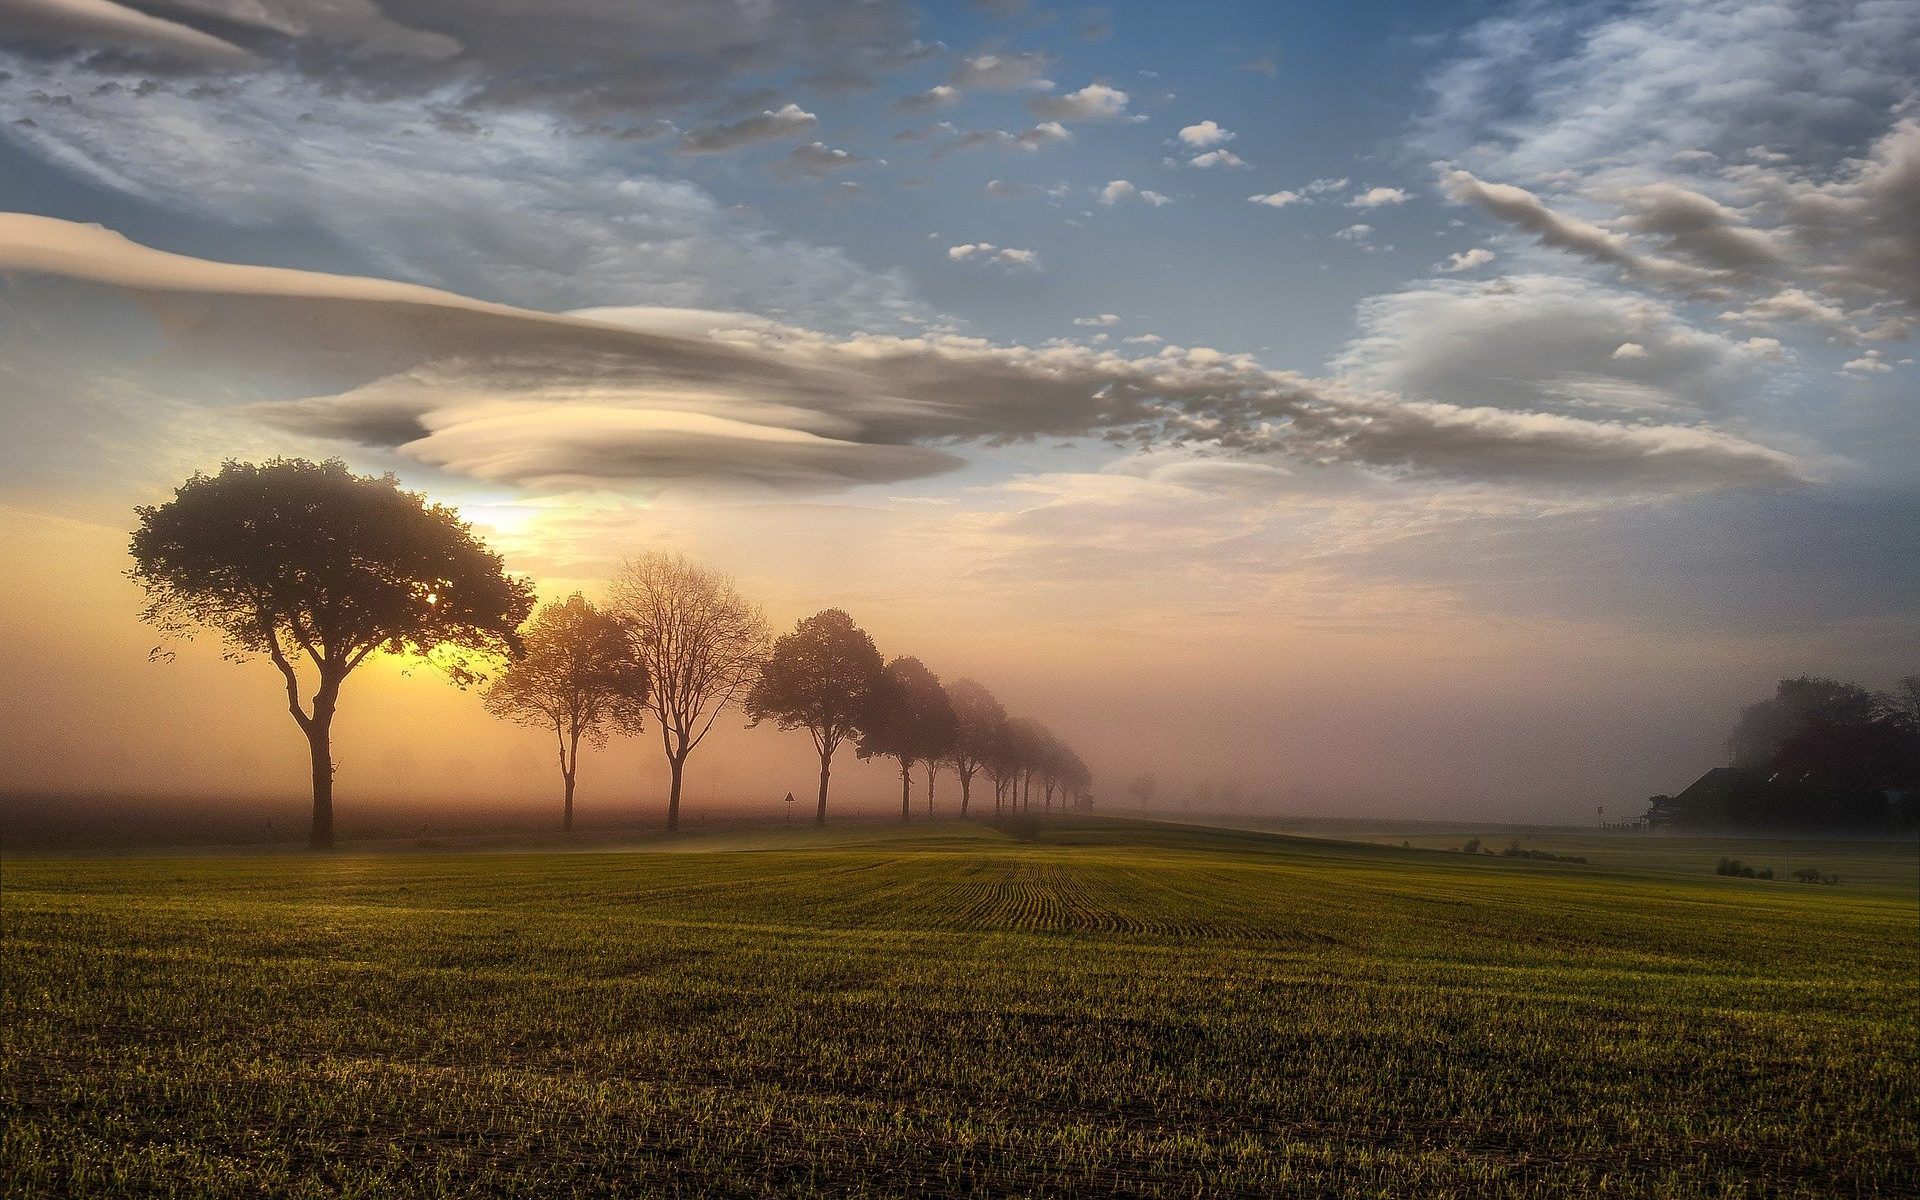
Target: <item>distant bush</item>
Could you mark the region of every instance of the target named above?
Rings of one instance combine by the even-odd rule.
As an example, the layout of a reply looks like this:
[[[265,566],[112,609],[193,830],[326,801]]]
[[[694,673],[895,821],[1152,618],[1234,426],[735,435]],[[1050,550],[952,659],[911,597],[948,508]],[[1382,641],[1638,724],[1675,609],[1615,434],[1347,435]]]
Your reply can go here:
[[[1584,856],[1560,855],[1542,850],[1523,848],[1516,842],[1500,852],[1503,857],[1567,863],[1585,864],[1587,860]]]
[[[1722,857],[1716,868],[1716,873],[1725,876],[1770,880],[1774,878],[1774,872],[1771,867],[1757,869],[1736,859]]]
[[[1800,868],[1794,872],[1793,877],[1796,881],[1809,884],[1817,883],[1822,884],[1834,885],[1839,883],[1839,876],[1835,875],[1826,875],[1816,868]]]
[[[1462,847],[1462,852],[1470,854],[1477,853],[1481,845],[1480,839],[1476,837],[1468,840]]]

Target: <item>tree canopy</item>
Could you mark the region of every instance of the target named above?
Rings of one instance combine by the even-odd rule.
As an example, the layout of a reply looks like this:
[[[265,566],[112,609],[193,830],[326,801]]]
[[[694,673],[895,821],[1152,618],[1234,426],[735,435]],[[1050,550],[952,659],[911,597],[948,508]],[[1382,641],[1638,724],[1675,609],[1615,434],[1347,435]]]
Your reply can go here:
[[[771,631],[760,609],[742,598],[729,577],[694,563],[681,555],[653,552],[626,562],[611,584],[610,612],[625,628],[649,682],[647,705],[656,720],[670,774],[667,822],[670,831],[679,827],[684,764],[723,710],[745,694],[757,678],[768,651]]]
[[[169,634],[189,636],[200,627],[219,632],[235,656],[266,654],[283,676],[288,709],[309,741],[314,793],[312,844],[318,849],[333,845],[331,724],[343,679],[376,652],[431,658],[461,685],[484,680],[484,662],[518,649],[517,628],[533,606],[532,584],[504,572],[502,559],[483,544],[454,510],[399,488],[396,478],[355,475],[343,462],[277,458],[260,465],[229,461],[214,476],[196,472],[165,504],[139,507],[129,577],[146,590],[145,620]],[[306,664],[318,678],[310,700],[303,702],[297,664]]]
[[[961,678],[948,688],[949,699],[956,718],[954,743],[946,758],[954,767],[962,786],[961,814],[966,815],[969,806],[971,784],[975,776],[998,751],[1004,739],[1007,714],[999,702],[987,688],[971,678]]]
[[[1729,741],[1734,765],[1743,779],[1728,792],[1730,809],[1710,816],[1746,825],[1866,828],[1916,823],[1920,812],[1920,677],[1906,676],[1891,693],[1878,693],[1858,685],[1821,677],[1803,676],[1780,680],[1773,696],[1744,708]],[[1697,822],[1710,814],[1683,814],[1682,819]]]
[[[563,828],[571,831],[580,742],[602,747],[611,732],[636,733],[642,728],[648,693],[648,675],[621,623],[575,592],[563,600],[542,606],[521,634],[524,652],[487,686],[484,698],[487,709],[498,717],[554,733],[564,793]]]
[[[952,751],[959,723],[946,691],[938,679],[918,658],[903,655],[888,662],[875,695],[871,713],[857,751],[862,759],[875,756],[891,757],[899,764],[902,778],[902,821],[909,817],[910,772],[915,763],[937,761]]]
[[[829,609],[803,619],[777,641],[747,699],[746,710],[753,725],[771,719],[781,730],[808,729],[821,762],[816,824],[824,824],[832,755],[841,743],[865,730],[874,717],[876,693],[883,685],[884,664],[872,638],[841,609]]]

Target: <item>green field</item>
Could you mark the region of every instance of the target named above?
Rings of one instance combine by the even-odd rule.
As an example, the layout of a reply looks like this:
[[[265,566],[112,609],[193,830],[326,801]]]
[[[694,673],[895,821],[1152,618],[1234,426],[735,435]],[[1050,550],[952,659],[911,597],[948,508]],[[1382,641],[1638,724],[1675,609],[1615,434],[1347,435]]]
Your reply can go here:
[[[1589,856],[1587,866],[1134,823],[1087,821],[1010,835],[974,826],[731,835],[626,851],[7,861],[4,868],[4,1031],[0,1035],[0,1191],[7,1195],[417,1195],[890,1194],[1867,1196],[1920,1193],[1920,878],[1910,846],[1785,845],[1777,852],[1841,875],[1838,887],[1715,877],[1718,842],[1527,838],[1527,845]]]

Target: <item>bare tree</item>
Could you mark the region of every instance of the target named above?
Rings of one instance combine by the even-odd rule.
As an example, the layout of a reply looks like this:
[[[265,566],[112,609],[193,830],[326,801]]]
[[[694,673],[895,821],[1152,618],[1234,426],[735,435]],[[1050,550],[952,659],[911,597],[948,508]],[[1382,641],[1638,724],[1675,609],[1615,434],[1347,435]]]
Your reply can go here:
[[[870,636],[842,610],[830,609],[801,620],[792,631],[779,637],[747,699],[746,710],[753,725],[771,718],[782,731],[806,727],[821,761],[816,824],[824,826],[832,756],[843,741],[864,732],[871,724],[876,693],[885,675],[882,659]]]
[[[563,601],[544,605],[522,633],[524,653],[487,687],[483,701],[495,716],[524,725],[551,730],[556,737],[558,761],[564,788],[563,830],[572,831],[579,748],[583,739],[596,748],[605,745],[610,732],[637,733],[642,727],[647,695],[647,674],[621,624],[575,592]]]
[[[454,510],[401,490],[395,477],[356,476],[339,460],[274,459],[262,465],[228,461],[216,475],[195,474],[165,504],[137,509],[140,525],[132,536],[130,577],[145,589],[148,601],[142,618],[169,633],[188,635],[197,626],[220,631],[235,656],[266,654],[283,677],[287,707],[309,743],[313,797],[311,847],[330,850],[334,843],[331,727],[342,685],[349,674],[377,652],[432,660],[463,686],[485,678],[473,665],[517,648],[516,630],[533,605],[531,583],[504,573],[500,556],[488,549]],[[310,701],[302,702],[299,665],[309,667],[318,678]]]
[[[961,816],[968,815],[971,784],[976,774],[989,763],[1003,738],[1007,718],[1004,709],[986,688],[970,678],[962,678],[947,689],[957,720],[955,743],[945,760],[954,767],[962,787]]]
[[[649,681],[647,707],[657,722],[670,774],[667,829],[678,830],[685,760],[710,731],[718,714],[750,689],[768,652],[770,629],[760,610],[741,597],[728,577],[673,554],[652,552],[625,563],[610,587],[610,610],[626,630]]]

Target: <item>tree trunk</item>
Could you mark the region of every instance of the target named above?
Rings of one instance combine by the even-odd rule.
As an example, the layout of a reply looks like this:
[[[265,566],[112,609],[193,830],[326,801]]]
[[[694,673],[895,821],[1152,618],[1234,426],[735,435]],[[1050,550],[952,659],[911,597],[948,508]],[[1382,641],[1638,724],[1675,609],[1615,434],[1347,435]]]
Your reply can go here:
[[[903,760],[901,773],[902,781],[902,822],[907,823],[910,818],[911,781],[910,768],[907,762]]]
[[[934,813],[934,786],[935,778],[933,766],[930,762],[927,766],[927,808],[928,816],[931,820]]]
[[[670,757],[670,786],[667,828],[669,832],[676,832],[679,827],[679,818],[684,760],[684,756]]]
[[[967,818],[970,798],[970,775],[964,772],[959,775],[962,791],[962,798],[960,808],[960,814],[963,819]]]
[[[831,752],[822,752],[816,818],[816,827],[823,827],[826,820],[827,803],[830,769]]]
[[[313,802],[310,849],[328,851],[335,848],[333,805],[333,768],[330,749],[330,721],[314,720],[306,730],[310,747]]]
[[[559,744],[559,764],[563,780],[564,796],[563,831],[571,832],[573,828],[573,812],[580,732],[577,728],[572,733],[570,741],[561,740]]]

